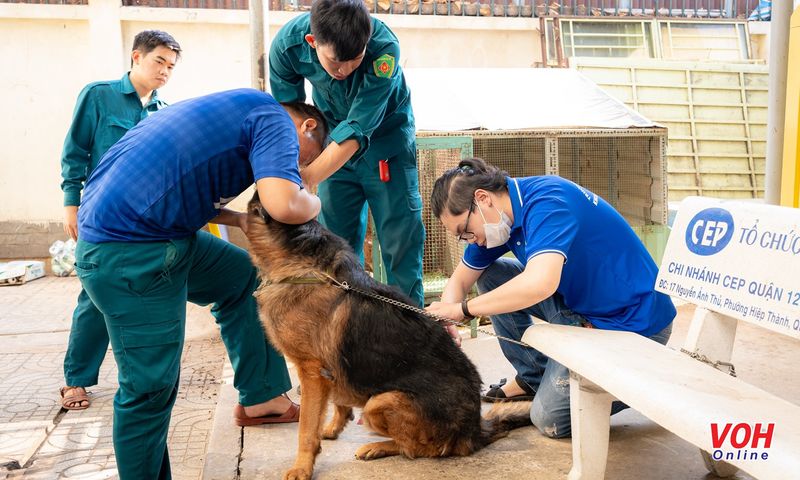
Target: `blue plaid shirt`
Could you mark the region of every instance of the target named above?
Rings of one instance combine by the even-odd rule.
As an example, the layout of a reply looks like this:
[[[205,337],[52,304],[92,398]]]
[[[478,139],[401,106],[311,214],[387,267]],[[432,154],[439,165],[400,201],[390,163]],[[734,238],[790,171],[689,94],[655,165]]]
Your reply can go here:
[[[298,165],[299,147],[295,125],[280,104],[267,94],[253,89],[241,89],[217,93],[180,102],[145,119],[132,129],[106,153],[86,184],[79,212],[79,234],[81,239],[92,243],[157,241],[188,237],[217,215],[222,207],[259,179],[269,177],[286,179],[302,186]]]

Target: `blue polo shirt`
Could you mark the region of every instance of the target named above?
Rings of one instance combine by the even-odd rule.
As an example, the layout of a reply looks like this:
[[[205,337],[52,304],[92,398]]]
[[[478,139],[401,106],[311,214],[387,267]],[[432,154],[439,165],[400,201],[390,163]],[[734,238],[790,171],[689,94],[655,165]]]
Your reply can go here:
[[[79,236],[90,243],[158,241],[188,237],[217,215],[222,207],[259,179],[269,177],[283,178],[302,186],[298,165],[299,147],[295,125],[281,105],[268,94],[252,89],[241,89],[217,93],[180,102],[148,117],[131,130],[105,154],[86,184],[79,213]]]
[[[467,247],[462,262],[471,269],[484,270],[505,253],[511,251],[523,265],[537,255],[550,252],[559,253],[566,259],[558,289],[570,309],[582,315],[596,327],[603,329],[630,331],[648,336],[658,333],[672,321],[677,312],[669,296],[653,291],[658,268],[642,243],[624,219],[611,205],[594,193],[570,181],[557,176],[539,176],[523,178],[507,178],[514,218],[509,241],[504,245],[489,249],[473,244]]]

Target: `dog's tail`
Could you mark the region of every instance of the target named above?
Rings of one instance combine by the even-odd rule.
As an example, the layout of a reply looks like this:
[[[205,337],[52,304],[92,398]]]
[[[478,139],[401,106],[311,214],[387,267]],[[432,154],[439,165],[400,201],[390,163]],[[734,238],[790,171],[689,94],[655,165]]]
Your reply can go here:
[[[482,432],[481,436],[486,445],[506,436],[511,430],[525,426],[532,425],[530,414],[532,402],[501,402],[493,405],[491,409],[482,416],[481,428]]]

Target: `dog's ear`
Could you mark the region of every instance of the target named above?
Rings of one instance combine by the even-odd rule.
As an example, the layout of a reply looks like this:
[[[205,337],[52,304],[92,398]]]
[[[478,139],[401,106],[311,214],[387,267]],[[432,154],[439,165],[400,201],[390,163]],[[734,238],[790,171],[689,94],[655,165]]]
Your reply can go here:
[[[249,201],[247,210],[249,214],[254,214],[258,216],[262,216],[260,212],[264,209],[261,205],[259,195],[257,191],[256,191],[250,201]]]
[[[247,213],[255,216],[262,220],[265,224],[269,224],[273,220],[267,211],[263,206],[260,201],[259,197],[258,192],[255,192],[252,198],[248,204]]]

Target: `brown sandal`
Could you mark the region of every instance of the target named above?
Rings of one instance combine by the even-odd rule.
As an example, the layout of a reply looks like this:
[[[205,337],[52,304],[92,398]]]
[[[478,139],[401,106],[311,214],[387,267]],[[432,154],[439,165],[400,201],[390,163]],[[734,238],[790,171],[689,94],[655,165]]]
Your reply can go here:
[[[83,410],[88,408],[91,404],[91,402],[88,395],[84,387],[64,386],[60,390],[62,408],[69,410]],[[81,388],[83,389],[83,393],[78,393],[76,389]],[[83,401],[87,402],[87,405],[80,405]],[[68,394],[64,395],[67,390],[70,390]]]

